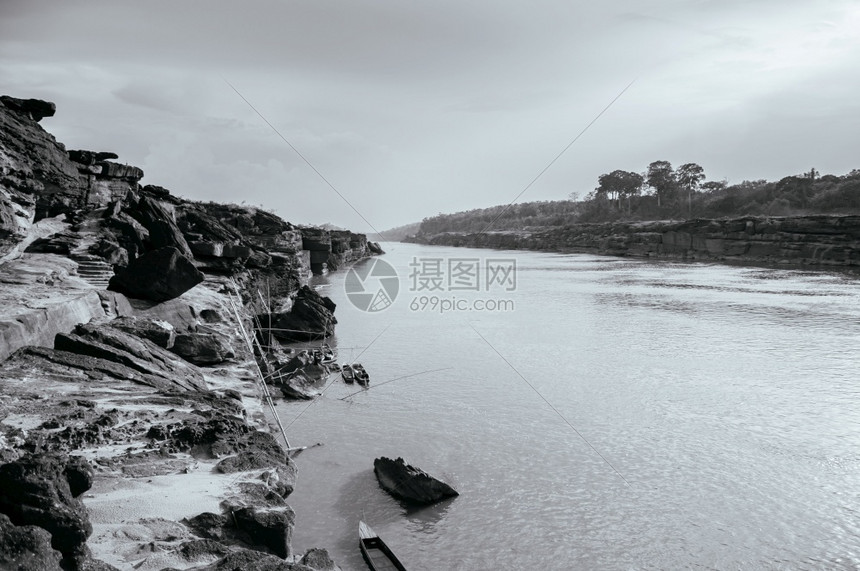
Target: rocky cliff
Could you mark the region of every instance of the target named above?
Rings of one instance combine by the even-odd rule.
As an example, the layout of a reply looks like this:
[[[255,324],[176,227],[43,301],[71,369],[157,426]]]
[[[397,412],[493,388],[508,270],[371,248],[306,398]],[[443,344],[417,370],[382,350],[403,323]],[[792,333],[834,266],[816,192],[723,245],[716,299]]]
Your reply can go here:
[[[297,227],[261,209],[183,200],[161,186],[142,185],[143,170],[117,162],[114,152],[67,150],[38,123],[55,112],[53,103],[4,97],[0,101],[0,361],[0,568],[136,569],[313,569],[310,562],[328,558],[294,556],[290,542],[295,517],[285,500],[295,485],[296,469],[285,447],[270,432],[260,398],[291,352],[278,344],[273,328],[286,322],[305,339],[322,339],[333,333],[335,304],[303,285],[311,271],[322,272],[374,253],[376,247],[360,234]],[[305,372],[305,378],[328,373],[320,368]]]
[[[664,259],[730,261],[817,267],[860,267],[860,216],[821,215],[790,217],[749,217],[733,219],[604,223],[596,224],[576,224],[535,232],[496,232],[465,234],[447,233],[430,236],[417,235],[405,240],[425,244],[505,249],[522,249],[564,252],[576,252]]]

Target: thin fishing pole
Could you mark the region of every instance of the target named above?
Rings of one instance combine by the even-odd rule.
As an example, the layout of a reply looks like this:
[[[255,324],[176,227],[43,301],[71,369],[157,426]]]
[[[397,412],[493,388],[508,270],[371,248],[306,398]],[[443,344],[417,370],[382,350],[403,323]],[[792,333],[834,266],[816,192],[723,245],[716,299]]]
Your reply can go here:
[[[629,487],[631,486],[627,479],[591,444],[555,406],[538,391],[536,387],[525,378],[471,323],[468,323],[471,328],[533,391],[582,439],[625,483]]]
[[[287,429],[300,418],[316,401],[314,398],[286,427]],[[356,361],[360,357],[363,352],[370,348],[376,341],[390,326],[390,324],[384,328],[362,352],[356,357]],[[324,389],[317,398],[322,397],[326,390],[335,382],[337,377],[335,377]]]
[[[452,367],[424,371],[423,372],[415,373],[403,376],[380,383],[377,383],[372,386],[353,393],[344,397],[343,397],[338,400],[344,400],[356,395],[364,393],[374,388],[388,384],[396,381],[421,375],[431,373],[444,371],[452,369]]]
[[[317,174],[319,178],[341,198],[347,205],[385,241],[388,241],[382,232],[378,231],[344,195],[287,139],[283,136],[277,128],[263,116],[245,96],[225,78],[222,77],[223,81],[268,125],[282,141],[284,141],[298,156],[303,161]]]
[[[505,212],[548,170],[552,167],[555,162],[572,146],[576,143],[579,139],[631,86],[635,83],[636,79],[634,79],[605,107],[554,157],[514,198],[494,219],[481,230],[478,234],[483,234],[498,221]]]

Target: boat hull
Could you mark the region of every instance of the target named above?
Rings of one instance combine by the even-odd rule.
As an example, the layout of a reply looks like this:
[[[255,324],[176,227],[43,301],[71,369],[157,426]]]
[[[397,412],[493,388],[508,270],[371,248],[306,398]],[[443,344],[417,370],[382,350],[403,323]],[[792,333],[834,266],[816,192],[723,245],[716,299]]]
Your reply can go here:
[[[406,571],[406,569],[383,540],[364,522],[359,522],[359,539],[361,553],[370,569],[374,571]]]

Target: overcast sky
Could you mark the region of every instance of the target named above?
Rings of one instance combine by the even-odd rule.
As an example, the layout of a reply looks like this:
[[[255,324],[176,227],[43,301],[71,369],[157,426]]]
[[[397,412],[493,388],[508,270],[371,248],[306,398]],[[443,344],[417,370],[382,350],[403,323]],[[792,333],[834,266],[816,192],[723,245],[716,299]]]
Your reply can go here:
[[[239,1],[0,0],[0,93],[55,101],[59,111],[41,124],[68,147],[110,151],[147,172],[143,182],[165,186],[184,198],[264,205],[294,223],[332,223],[360,231],[381,230],[436,214],[508,203],[632,81],[636,81],[519,200],[555,200],[592,191],[599,175],[617,169],[644,171],[651,161],[698,162],[710,180],[776,179],[814,167],[823,173],[843,174],[860,165],[860,3],[856,0],[610,0],[603,2],[571,0],[321,0]],[[354,212],[227,84],[232,84],[361,214]]]

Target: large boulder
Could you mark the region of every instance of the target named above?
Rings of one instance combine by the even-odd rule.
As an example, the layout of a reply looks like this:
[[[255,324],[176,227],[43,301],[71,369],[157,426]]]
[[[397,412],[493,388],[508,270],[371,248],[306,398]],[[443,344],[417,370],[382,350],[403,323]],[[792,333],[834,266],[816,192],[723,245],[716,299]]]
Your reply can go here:
[[[232,511],[232,518],[239,533],[239,538],[249,545],[265,547],[278,556],[285,559],[291,556],[291,540],[295,519],[295,514],[289,506],[274,508],[259,509],[249,506]]]
[[[127,207],[128,213],[149,231],[149,246],[153,249],[165,247],[174,247],[189,259],[193,259],[194,255],[174,219],[174,214],[170,208],[154,198],[144,195]]]
[[[447,484],[437,479],[420,469],[407,464],[403,458],[392,459],[385,457],[381,457],[374,460],[374,471],[381,486],[394,497],[411,504],[426,505],[432,504],[447,498],[459,496],[458,492]]]
[[[176,298],[204,280],[204,275],[194,266],[193,262],[174,247],[164,247],[144,254],[129,264],[128,268],[120,268],[110,282],[108,289],[122,293],[130,297],[160,302]]]
[[[51,547],[51,534],[39,527],[29,525],[15,526],[7,516],[0,514],[0,569],[23,570],[59,569],[62,555]]]
[[[58,454],[32,454],[0,466],[0,512],[6,515],[17,526],[38,526],[51,534],[51,545],[68,560],[74,560],[88,555],[85,544],[92,530],[85,507],[78,497],[89,488],[86,480],[81,478],[82,460],[76,460],[76,466],[67,472],[68,457]]]
[[[195,365],[204,366],[214,365],[235,357],[235,352],[226,336],[214,330],[199,326],[198,331],[176,335],[171,351]]]
[[[264,345],[268,346],[271,337],[285,342],[308,341],[328,337],[334,333],[334,326],[337,322],[334,313],[336,305],[330,298],[321,296],[309,286],[304,286],[299,290],[291,311],[287,313],[262,314],[257,316],[258,333]]]
[[[340,567],[336,565],[326,549],[320,548],[312,548],[306,552],[300,561],[300,564],[306,565],[317,571],[340,571]]]

